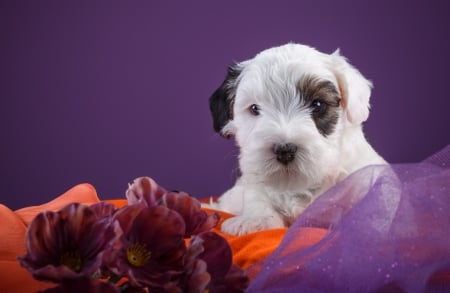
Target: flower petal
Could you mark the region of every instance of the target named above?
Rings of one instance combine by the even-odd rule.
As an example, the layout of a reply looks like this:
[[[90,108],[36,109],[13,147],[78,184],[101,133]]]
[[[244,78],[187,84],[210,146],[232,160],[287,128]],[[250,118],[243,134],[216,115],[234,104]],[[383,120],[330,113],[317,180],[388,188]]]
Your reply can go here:
[[[196,234],[210,230],[217,225],[220,218],[220,216],[216,213],[208,215],[205,211],[201,210],[201,205],[199,201],[193,197],[186,193],[182,192],[170,192],[163,195],[160,200],[158,204],[168,207],[168,208],[178,212],[183,218],[186,224],[186,232],[185,237],[189,237]]]
[[[191,237],[190,245],[188,250],[186,263],[188,267],[192,262],[192,258],[197,257],[202,260],[207,264],[207,270],[211,278],[211,279],[206,289],[210,292],[243,292],[247,287],[249,283],[249,280],[245,272],[237,266],[232,265],[232,253],[227,241],[219,235],[213,232],[205,232]]]
[[[124,229],[124,233],[122,239],[122,247],[116,253],[114,263],[111,263],[111,270],[117,274],[124,275],[129,279],[134,286],[143,285],[154,287],[174,281],[181,276],[183,269],[183,259],[186,252],[186,246],[184,241],[185,225],[183,220],[178,213],[162,206],[144,207],[140,204],[123,208],[123,211],[118,211],[115,215]],[[123,223],[124,220],[131,221],[131,224]]]
[[[142,202],[145,202],[148,206],[152,206],[156,205],[156,201],[167,191],[159,186],[154,180],[149,177],[139,177],[134,180],[132,184],[130,184],[126,192],[126,197],[128,200],[128,204],[131,205]]]
[[[58,261],[58,257],[59,253],[57,243],[55,240],[55,227],[58,226],[58,220],[59,218],[55,212],[44,212],[37,215],[28,227],[25,238],[25,242],[28,254],[23,259],[25,266],[31,269],[49,264],[56,264]]]
[[[97,203],[90,206],[90,208],[94,213],[98,219],[99,219],[112,216],[116,210],[116,207],[112,204],[105,202],[99,202],[101,203]]]
[[[138,204],[137,204],[125,206],[121,208],[114,214],[113,218],[117,220],[120,224],[121,227],[125,234],[128,233],[133,225],[134,220],[139,213],[144,209],[148,207],[143,203],[140,203]]]
[[[208,266],[208,271],[211,275],[212,279],[223,279],[228,272],[232,264],[232,252],[230,247],[226,239],[213,232],[205,232],[193,237],[198,237],[203,240],[203,244],[204,250],[199,256],[199,258],[204,260]]]
[[[207,287],[211,279],[211,277],[207,270],[207,266],[206,262],[198,258],[193,265],[193,268],[188,277],[187,283],[186,285],[185,292],[194,293],[203,293]]]
[[[169,255],[172,254],[181,247],[185,247],[184,237],[185,231],[185,223],[178,213],[162,206],[158,206],[151,208],[143,209],[141,213],[137,216],[133,224],[132,231],[129,232],[129,238],[148,245],[148,247],[152,252],[153,258],[163,257],[165,261],[169,261],[174,258],[175,255]]]

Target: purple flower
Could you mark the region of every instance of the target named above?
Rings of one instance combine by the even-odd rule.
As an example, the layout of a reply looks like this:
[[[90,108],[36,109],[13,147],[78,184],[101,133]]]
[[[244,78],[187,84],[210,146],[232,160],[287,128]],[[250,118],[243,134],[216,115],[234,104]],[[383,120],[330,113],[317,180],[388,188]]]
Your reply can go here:
[[[185,225],[183,220],[178,213],[162,206],[158,206],[148,207],[143,204],[136,204],[122,208],[113,216],[118,220],[123,230],[123,235],[121,239],[121,246],[111,252],[108,258],[112,261],[109,265],[111,269],[115,274],[127,277],[132,285],[157,289],[161,289],[172,283],[176,283],[178,279],[183,273],[183,259],[186,251],[186,247],[183,236],[185,233]]]
[[[30,271],[35,278],[60,283],[57,287],[46,290],[47,293],[60,292],[120,292],[119,288],[124,292],[185,292],[189,293],[218,292],[242,292],[248,284],[248,279],[242,270],[232,264],[232,252],[226,240],[210,230],[217,225],[219,217],[216,213],[208,215],[202,208],[198,200],[183,192],[168,192],[155,183],[150,177],[136,178],[126,192],[129,205],[119,209],[108,203],[99,203],[89,207],[79,204],[71,204],[56,212],[45,212],[38,215],[29,226],[26,237],[27,254],[19,258],[21,265]],[[97,280],[102,277],[109,278],[110,282],[127,280],[119,287]],[[185,238],[191,237],[189,248],[186,247]]]
[[[182,192],[168,192],[149,177],[141,177],[136,179],[135,179],[126,192],[126,196],[128,200],[128,204],[131,205],[140,203],[145,204],[150,207],[158,205],[162,205],[179,213],[184,219],[186,226],[186,232],[185,237],[189,238],[193,235],[208,231],[217,225],[220,217],[217,213],[215,213],[208,215],[205,211],[201,210],[201,205],[198,200],[186,193]]]
[[[204,232],[191,238],[190,249],[203,250],[197,257],[207,263],[207,270],[210,275],[211,279],[207,287],[209,292],[243,292],[247,287],[249,283],[249,279],[243,270],[232,264],[232,251],[226,239],[213,232]]]
[[[99,273],[102,262],[104,251],[116,242],[121,235],[121,231],[118,223],[112,221],[112,218],[107,216],[108,212],[114,210],[111,205],[104,203],[93,208],[77,203],[68,205],[56,213],[48,211],[38,214],[28,227],[25,240],[26,242],[27,254],[19,258],[21,265],[29,271],[36,279],[57,282],[68,279],[73,279],[82,276],[91,276]]]
[[[139,177],[134,180],[132,184],[130,184],[126,192],[126,197],[130,206],[137,203],[145,202],[149,206],[154,206],[158,200],[162,197],[162,195],[166,193],[166,190],[158,185],[154,180],[148,177]]]
[[[211,276],[207,270],[207,263],[198,256],[204,252],[203,240],[199,237],[195,238],[191,238],[190,245],[186,253],[184,261],[185,265],[185,275],[183,279],[180,283],[180,287],[183,287],[185,292],[194,293],[200,293],[205,292],[208,285],[211,280]]]
[[[77,293],[81,292],[92,293],[118,293],[120,292],[119,288],[114,285],[110,283],[104,282],[84,276],[80,278],[76,279],[72,279],[64,280],[62,283],[55,287],[44,290],[39,292],[43,293]]]
[[[165,206],[179,213],[183,218],[186,224],[186,230],[185,237],[188,238],[194,235],[210,230],[217,225],[220,218],[220,216],[216,213],[208,215],[205,211],[201,210],[201,205],[199,201],[188,194],[183,192],[170,192],[163,195],[158,202],[159,205]]]

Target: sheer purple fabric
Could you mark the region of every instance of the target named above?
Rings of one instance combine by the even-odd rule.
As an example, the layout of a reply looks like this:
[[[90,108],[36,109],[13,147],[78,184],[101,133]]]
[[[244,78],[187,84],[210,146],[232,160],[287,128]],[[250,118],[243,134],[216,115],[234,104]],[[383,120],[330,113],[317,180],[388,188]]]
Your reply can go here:
[[[316,200],[299,218],[288,231],[278,249],[262,263],[255,266],[260,272],[248,288],[248,292],[450,292],[450,191],[450,145],[443,150],[420,163],[383,166],[370,166],[355,173]],[[329,232],[322,241],[311,247],[301,250],[296,249],[296,237],[301,227],[321,227],[328,228]]]

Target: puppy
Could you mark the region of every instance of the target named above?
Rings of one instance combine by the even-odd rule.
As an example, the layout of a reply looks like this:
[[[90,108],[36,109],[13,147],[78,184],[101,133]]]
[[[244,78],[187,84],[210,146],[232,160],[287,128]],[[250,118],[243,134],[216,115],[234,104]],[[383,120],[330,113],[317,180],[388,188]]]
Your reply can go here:
[[[237,215],[223,223],[222,230],[227,233],[239,235],[266,229],[289,226],[314,199],[353,172],[367,165],[385,163],[384,159],[378,155],[365,139],[361,125],[369,116],[369,100],[372,84],[337,51],[332,54],[324,54],[308,46],[291,43],[263,51],[252,59],[229,66],[225,80],[209,99],[214,129],[226,138],[233,136],[240,150],[239,163],[241,174],[234,186],[220,197],[216,203],[210,203],[213,207]]]

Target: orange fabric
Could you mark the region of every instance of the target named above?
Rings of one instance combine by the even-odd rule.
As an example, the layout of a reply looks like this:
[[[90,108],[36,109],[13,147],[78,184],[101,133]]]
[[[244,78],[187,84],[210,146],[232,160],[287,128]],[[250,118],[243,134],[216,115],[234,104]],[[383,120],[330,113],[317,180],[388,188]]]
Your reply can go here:
[[[43,205],[28,207],[13,211],[0,204],[0,273],[0,293],[27,292],[35,292],[42,289],[54,286],[54,284],[47,283],[34,280],[28,272],[20,266],[17,261],[17,257],[25,254],[25,248],[24,239],[26,228],[33,218],[39,213],[46,210],[56,211],[70,203],[77,202],[89,205],[100,202],[93,186],[86,184],[81,184],[74,187],[55,199]],[[268,256],[280,243],[287,229],[276,229],[258,232],[242,236],[234,236],[220,232],[220,226],[223,221],[233,216],[232,215],[220,212],[221,220],[218,227],[213,230],[227,239],[233,252],[233,262],[237,265],[243,268],[248,268]],[[324,230],[310,228],[300,235],[297,243],[299,249],[310,246],[318,242],[325,234]],[[118,199],[114,200],[105,200],[117,207],[121,207],[127,204],[126,199]],[[205,209],[206,212],[210,213],[214,211]]]
[[[258,273],[262,265],[262,261],[272,253],[280,244],[288,228],[283,228],[266,230],[239,236],[227,234],[220,231],[221,224],[227,219],[234,216],[223,212],[218,212],[222,218],[214,231],[226,239],[227,239],[233,253],[233,263],[244,269],[248,269],[247,273],[252,280]],[[313,245],[320,241],[326,234],[326,230],[317,228],[304,228],[296,240],[295,244],[297,249],[305,248]],[[203,209],[209,213],[214,212],[213,210]]]
[[[92,185],[88,184],[81,184],[72,188],[63,194],[49,202],[38,206],[33,206],[20,209],[14,212],[28,225],[35,216],[39,213],[46,210],[56,211],[71,203],[77,202],[89,205],[97,203],[100,201],[98,197],[95,189]]]
[[[233,215],[223,212],[219,212],[207,209],[203,209],[209,213],[216,212],[221,216],[218,226],[212,230],[225,238],[229,243],[233,253],[233,263],[243,268],[247,268],[250,266],[263,259],[267,256],[278,246],[287,230],[287,228],[262,231],[241,236],[236,236],[224,233],[220,231],[221,224],[227,219],[233,217]]]

